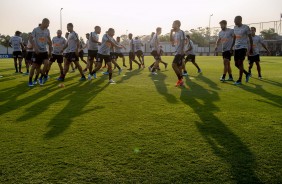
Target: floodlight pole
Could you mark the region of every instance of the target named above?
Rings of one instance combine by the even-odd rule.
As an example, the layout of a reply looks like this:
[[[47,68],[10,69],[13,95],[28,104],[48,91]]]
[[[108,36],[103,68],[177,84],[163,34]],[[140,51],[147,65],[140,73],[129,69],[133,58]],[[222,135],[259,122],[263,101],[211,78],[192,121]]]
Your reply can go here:
[[[211,22],[211,18],[213,15],[212,13],[209,17],[209,54],[208,54],[210,57],[210,44],[211,30],[211,25],[210,27]]]
[[[63,33],[62,26],[62,12],[63,8],[61,8],[60,11],[60,29]]]

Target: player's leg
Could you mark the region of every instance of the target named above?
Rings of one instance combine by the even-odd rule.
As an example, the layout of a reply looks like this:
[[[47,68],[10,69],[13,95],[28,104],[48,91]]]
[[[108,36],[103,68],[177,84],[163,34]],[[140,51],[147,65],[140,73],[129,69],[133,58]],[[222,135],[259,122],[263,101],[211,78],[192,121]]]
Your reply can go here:
[[[59,57],[58,55],[57,62],[60,70],[60,74],[63,74],[64,73],[63,62],[64,59],[62,55],[60,55]]]
[[[191,63],[192,62],[195,67],[197,68],[199,74],[200,73],[202,72],[199,66],[196,62],[196,57],[194,54],[192,57]]]
[[[74,63],[76,67],[79,71],[81,75],[81,79],[79,80],[83,81],[87,79],[86,78],[83,72],[81,65],[80,65],[78,60],[77,60],[75,61],[74,62]]]
[[[15,70],[16,72],[14,73],[18,73],[18,65],[17,61],[18,57],[15,53],[14,51],[14,57],[13,55],[14,59],[14,64]]]
[[[37,67],[36,65],[38,64],[34,63],[33,63],[30,70],[29,77],[29,81],[28,85],[30,86],[34,86],[32,79],[33,79],[34,73],[34,72]]]
[[[112,80],[112,71],[113,73],[112,67],[112,63],[110,57],[105,57],[105,60],[107,64],[109,75],[109,83],[114,83],[116,82]]]
[[[182,86],[183,84],[182,78],[183,79],[182,73],[180,67],[182,67],[182,56],[180,55],[176,55],[174,58],[172,65],[172,67],[178,79],[178,81],[176,85],[177,86]]]
[[[256,61],[255,63],[256,63],[258,74],[259,79],[262,79],[261,70],[260,61]]]
[[[18,58],[19,64],[19,73],[22,73],[22,60],[23,60],[22,56]]]
[[[121,56],[123,62],[123,66],[126,67],[127,67],[125,63],[125,58],[122,54],[122,58]]]
[[[103,55],[97,54],[97,61],[95,67],[95,68],[91,73],[91,75],[95,78],[97,78],[96,73],[101,69],[103,62],[104,58],[101,56]]]

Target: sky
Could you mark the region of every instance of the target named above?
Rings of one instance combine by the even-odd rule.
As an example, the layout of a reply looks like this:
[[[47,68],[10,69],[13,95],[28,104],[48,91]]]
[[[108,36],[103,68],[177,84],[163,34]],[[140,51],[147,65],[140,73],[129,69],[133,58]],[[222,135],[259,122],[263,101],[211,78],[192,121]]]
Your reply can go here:
[[[104,33],[110,26],[116,30],[116,36],[120,36],[121,34],[132,33],[135,35],[148,35],[158,27],[163,27],[163,33],[169,33],[173,21],[179,19],[182,23],[182,30],[196,29],[198,27],[208,27],[210,15],[213,14],[211,18],[211,27],[218,27],[218,22],[224,19],[228,21],[229,25],[233,25],[234,16],[241,15],[243,18],[243,23],[249,23],[269,21],[280,20],[280,13],[282,13],[282,0],[269,0],[265,1],[253,0],[235,0],[231,1],[223,0],[179,0],[175,1],[167,0],[140,0],[136,1],[128,0],[78,0],[76,1],[70,0],[1,0],[0,23],[0,34],[13,35],[16,30],[23,32],[30,32],[41,22],[44,17],[50,19],[50,25],[49,29],[53,37],[60,26],[60,10],[62,7],[63,32],[66,32],[66,24],[70,22],[74,24],[74,29],[80,36],[84,37],[86,33],[93,31],[96,25],[100,25]]]

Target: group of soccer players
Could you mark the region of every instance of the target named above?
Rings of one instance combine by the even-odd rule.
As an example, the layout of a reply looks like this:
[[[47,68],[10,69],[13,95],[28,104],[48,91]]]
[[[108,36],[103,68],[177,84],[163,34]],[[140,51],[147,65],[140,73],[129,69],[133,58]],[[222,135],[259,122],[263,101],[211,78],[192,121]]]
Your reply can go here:
[[[21,72],[23,53],[25,51],[26,68],[29,75],[29,80],[28,85],[31,87],[37,84],[37,80],[41,86],[48,80],[48,74],[53,63],[57,61],[60,71],[60,75],[57,80],[64,81],[70,66],[74,69],[77,68],[81,76],[80,80],[85,82],[86,78],[84,73],[89,72],[88,76],[88,80],[97,79],[96,73],[100,70],[104,62],[107,67],[107,72],[103,72],[109,76],[109,83],[116,83],[112,78],[113,69],[112,65],[119,70],[119,74],[123,71],[117,62],[118,57],[122,58],[123,66],[127,67],[125,63],[125,58],[122,52],[125,48],[120,42],[120,37],[114,40],[115,30],[111,27],[103,36],[100,43],[99,36],[101,33],[101,26],[96,26],[93,32],[86,34],[87,41],[86,46],[82,44],[76,32],[72,23],[67,24],[67,28],[68,32],[64,38],[61,30],[57,30],[57,36],[51,39],[49,29],[48,29],[50,22],[46,17],[39,26],[35,28],[29,35],[28,44],[24,45],[21,36],[21,32],[17,31],[15,35],[11,38],[10,43],[14,50],[14,61],[16,72]],[[236,86],[242,84],[242,78],[244,73],[246,76],[246,82],[248,82],[251,76],[251,69],[256,62],[259,78],[262,79],[258,45],[260,44],[269,52],[261,37],[255,35],[257,29],[253,27],[251,29],[246,25],[242,24],[242,16],[237,16],[234,21],[235,25],[234,29],[227,28],[227,22],[224,20],[220,22],[221,29],[216,45],[216,52],[221,44],[224,63],[224,72],[220,79],[222,82],[226,81],[226,73],[229,75],[228,81],[233,81],[232,72],[230,62],[234,49],[234,55],[235,65],[239,70],[239,78],[235,83]],[[194,64],[200,74],[202,71],[197,63],[196,64],[194,45],[188,34],[181,30],[181,22],[177,20],[173,22],[172,29],[170,33],[170,40],[175,48],[175,55],[172,63],[172,67],[178,79],[176,86],[184,86],[183,76],[187,76],[186,64],[189,60]],[[129,70],[133,70],[133,62],[137,64],[139,69],[145,68],[144,55],[142,51],[143,44],[138,37],[133,38],[133,34],[128,34],[130,51],[129,52]],[[155,61],[149,68],[152,75],[157,75],[157,70],[159,70],[159,64],[163,63],[167,69],[168,64],[162,60],[161,56],[163,52],[159,37],[162,32],[162,28],[158,27],[156,33],[152,33],[150,43],[151,53]],[[247,54],[248,55],[249,65],[249,71],[244,70],[244,61]],[[88,57],[86,62],[83,57],[83,49],[88,48]],[[86,64],[86,68],[83,70],[79,62],[79,58]],[[19,61],[19,67],[18,69],[17,60]],[[136,60],[136,55],[139,61]],[[36,74],[33,80],[34,73]]]

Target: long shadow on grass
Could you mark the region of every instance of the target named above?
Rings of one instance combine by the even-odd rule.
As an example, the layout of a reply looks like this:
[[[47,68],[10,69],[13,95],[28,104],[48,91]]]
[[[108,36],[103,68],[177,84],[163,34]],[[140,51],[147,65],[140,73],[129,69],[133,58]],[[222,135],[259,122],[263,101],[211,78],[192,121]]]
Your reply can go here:
[[[61,134],[69,127],[74,120],[73,119],[88,113],[95,113],[96,110],[102,109],[105,107],[101,106],[95,106],[92,108],[88,110],[83,110],[85,106],[91,102],[97,95],[98,94],[106,88],[110,84],[107,84],[102,87],[98,86],[105,81],[99,80],[93,84],[91,89],[89,91],[88,87],[87,90],[83,91],[83,94],[71,93],[71,90],[69,90],[70,94],[69,94],[62,100],[68,101],[66,106],[61,109],[57,110],[60,111],[52,118],[48,124],[49,130],[44,136],[44,138],[49,139],[53,138],[60,135]],[[66,94],[57,94],[55,98],[56,98],[56,100],[58,95],[60,96]],[[84,86],[80,86],[78,87],[84,88],[85,84]]]
[[[214,113],[219,111],[219,109],[214,103],[220,100],[218,93],[216,89],[216,83],[203,76],[199,76],[197,79],[201,80],[211,86],[213,90],[208,90],[197,84],[190,81],[187,82],[187,85],[191,85],[193,89],[189,90],[184,88],[182,89],[180,98],[182,102],[186,104],[194,110],[201,120],[200,122],[196,122],[196,126],[201,134],[213,150],[215,155],[216,155],[226,162],[227,165],[230,165],[230,171],[226,171],[231,173],[232,177],[233,178],[229,180],[235,180],[236,183],[260,183],[254,171],[256,165],[254,156],[247,146],[243,143],[241,139],[230,130],[219,118],[214,115]]]
[[[177,103],[177,100],[175,96],[171,94],[168,93],[168,89],[166,83],[165,84],[165,79],[168,77],[161,72],[159,72],[157,76],[150,74],[150,76],[155,85],[156,88],[159,94],[163,95],[169,103]]]
[[[138,69],[130,72],[126,72],[124,75],[126,76],[123,76],[121,80],[120,80],[116,82],[121,83],[127,80],[128,80],[133,77],[142,74],[139,72],[143,71],[140,69],[139,71]]]

